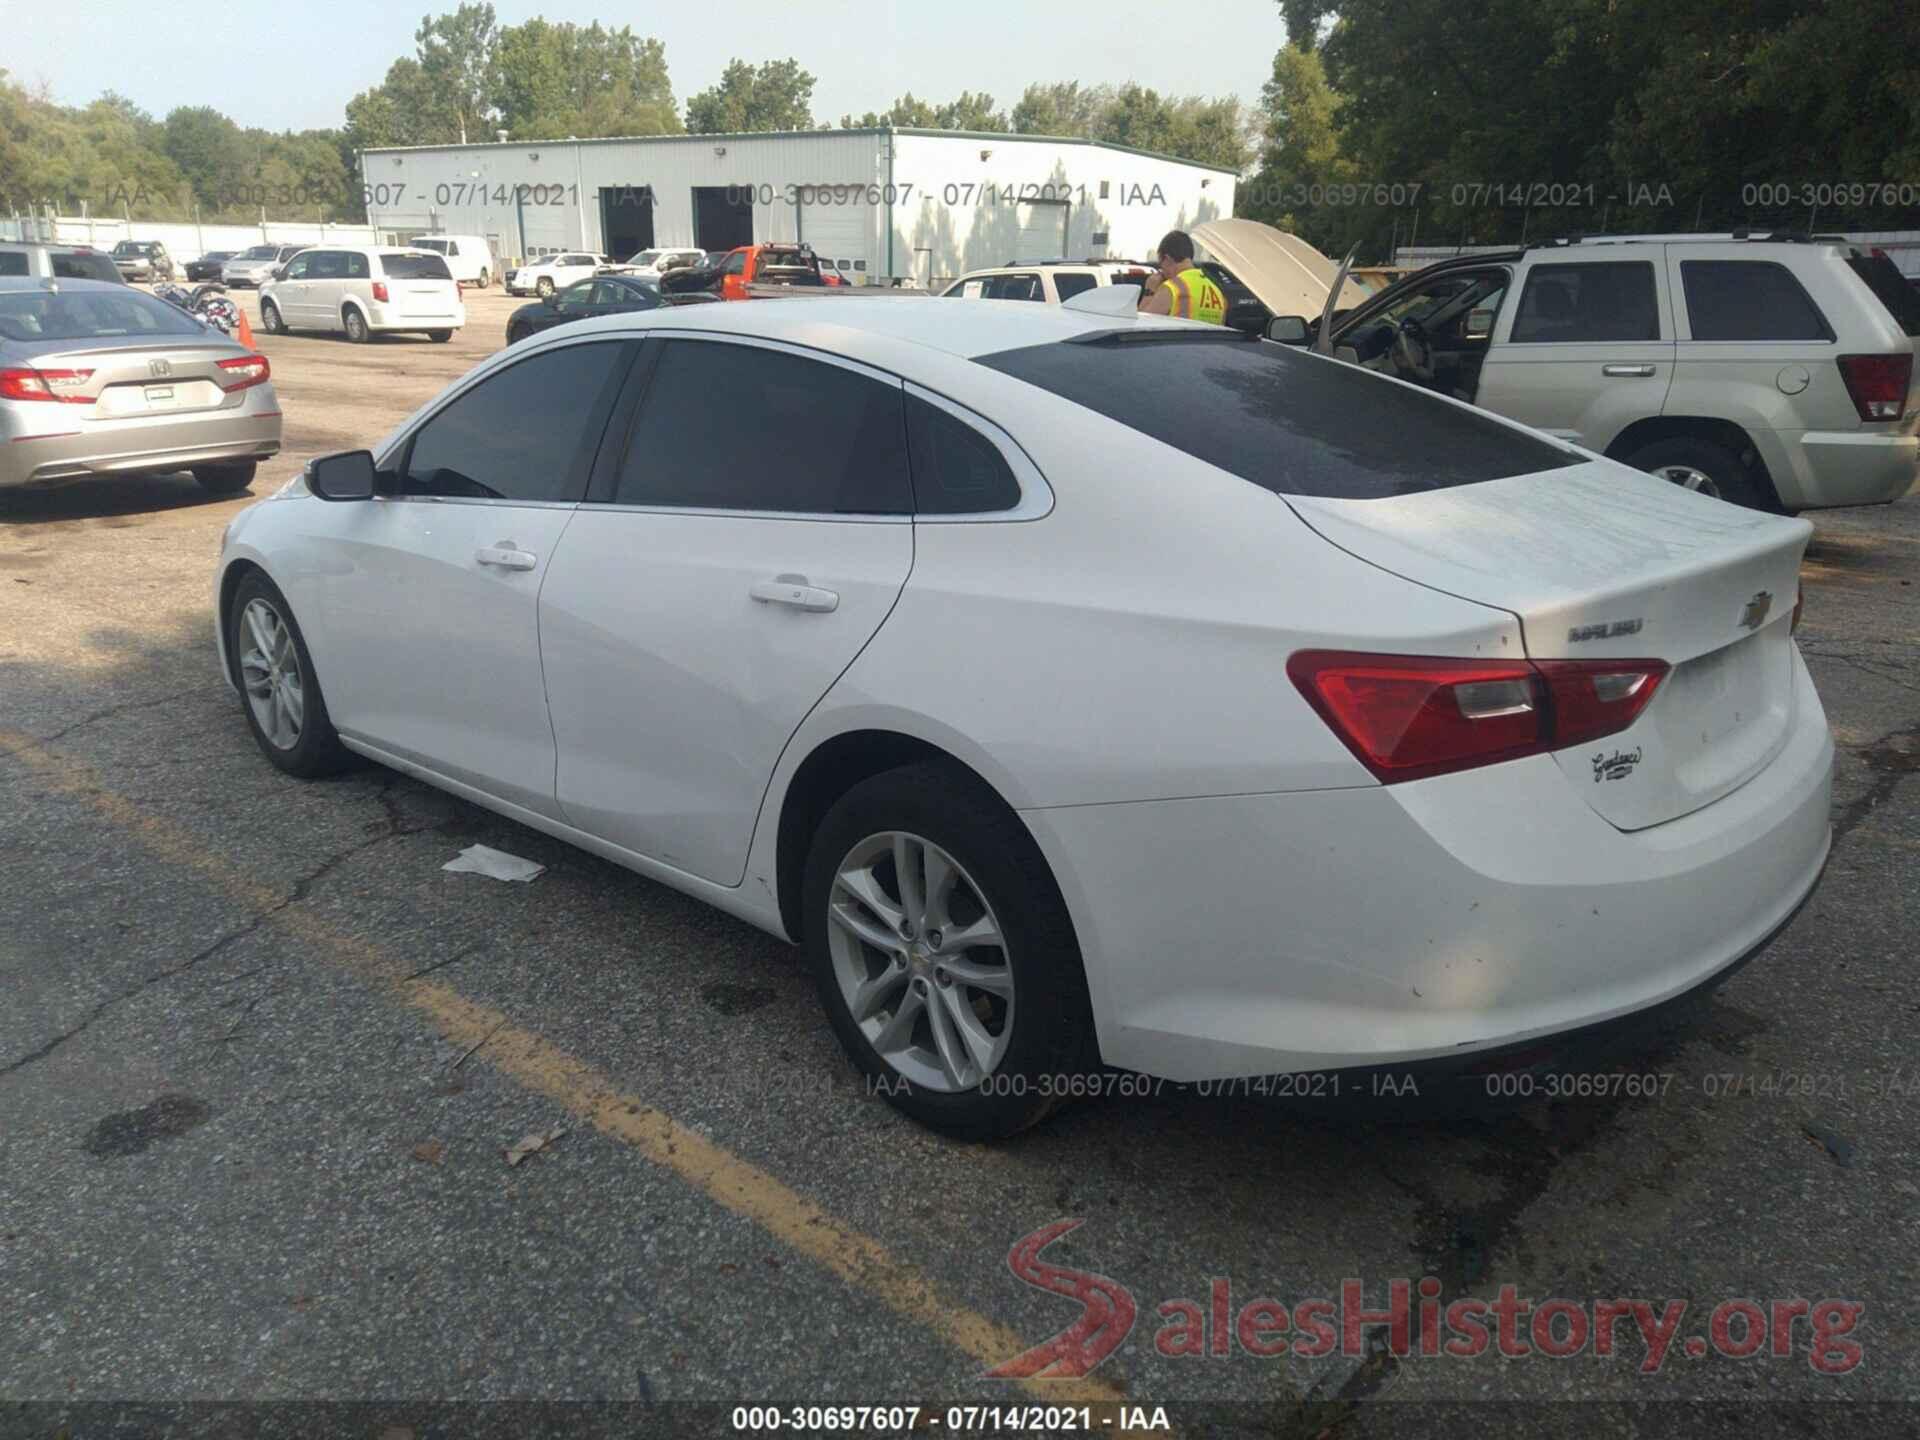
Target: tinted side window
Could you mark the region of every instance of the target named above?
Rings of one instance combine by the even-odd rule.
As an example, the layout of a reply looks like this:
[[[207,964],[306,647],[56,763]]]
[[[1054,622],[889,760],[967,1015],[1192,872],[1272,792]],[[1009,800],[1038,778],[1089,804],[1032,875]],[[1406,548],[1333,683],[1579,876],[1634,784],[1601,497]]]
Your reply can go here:
[[[615,499],[623,504],[799,513],[908,514],[911,499],[901,387],[816,360],[752,346],[700,341],[667,341],[642,401],[619,476]]]
[[[478,383],[428,421],[412,441],[401,484],[402,494],[525,501],[566,501],[580,499],[610,409],[632,354],[626,344],[611,342],[568,346],[541,353],[511,365]]]
[[[348,252],[346,259],[346,279],[367,279],[370,275],[369,259],[364,253]]]
[[[988,280],[983,298],[1005,300],[1030,301],[1043,301],[1044,297],[1039,275],[1030,273],[993,276]]]
[[[982,433],[946,411],[914,395],[907,396],[907,411],[915,511],[924,515],[982,513],[1010,510],[1020,503],[1020,486],[998,447]]]
[[[29,274],[27,256],[23,253],[15,251],[0,251],[0,276],[24,276]]]
[[[1833,340],[1833,332],[1796,278],[1785,267],[1774,262],[1738,261],[1682,261],[1680,268],[1693,339],[1727,341],[1792,340]]]
[[[1511,343],[1545,343],[1651,341],[1660,339],[1654,268],[1650,261],[1538,265],[1529,274],[1512,330]]]
[[[1889,258],[1884,253],[1848,257],[1847,265],[1868,287],[1909,337],[1920,336],[1920,279],[1910,280],[1901,274]]]
[[[1055,275],[1054,280],[1056,292],[1059,300],[1063,302],[1096,286],[1096,282],[1093,276],[1075,273],[1061,273]]]
[[[120,283],[122,278],[111,260],[104,255],[54,252],[50,255],[50,266],[53,277],[104,280]]]

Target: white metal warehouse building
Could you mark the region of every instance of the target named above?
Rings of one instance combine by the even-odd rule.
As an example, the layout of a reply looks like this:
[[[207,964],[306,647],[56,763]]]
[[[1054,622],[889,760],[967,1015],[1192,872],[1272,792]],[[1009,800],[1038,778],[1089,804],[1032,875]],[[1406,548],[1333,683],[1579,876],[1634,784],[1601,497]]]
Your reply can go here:
[[[893,129],[844,130],[494,143],[367,150],[360,155],[370,223],[386,242],[433,232],[484,236],[501,264],[572,248],[623,258],[651,246],[694,246],[711,251],[770,240],[803,241],[855,282],[936,285],[969,269],[1049,258],[1149,258],[1164,232],[1233,214],[1235,172],[1098,142],[996,133]]]

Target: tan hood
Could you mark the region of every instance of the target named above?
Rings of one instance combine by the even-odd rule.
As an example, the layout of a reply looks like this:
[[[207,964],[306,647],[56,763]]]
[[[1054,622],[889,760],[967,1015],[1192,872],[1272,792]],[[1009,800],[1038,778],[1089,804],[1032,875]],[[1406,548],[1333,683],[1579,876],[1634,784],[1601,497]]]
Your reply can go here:
[[[1220,219],[1196,226],[1191,232],[1194,239],[1246,286],[1275,316],[1296,315],[1313,322],[1321,315],[1340,265],[1300,238],[1260,222],[1244,219]],[[1336,310],[1360,304],[1369,293],[1349,277]]]

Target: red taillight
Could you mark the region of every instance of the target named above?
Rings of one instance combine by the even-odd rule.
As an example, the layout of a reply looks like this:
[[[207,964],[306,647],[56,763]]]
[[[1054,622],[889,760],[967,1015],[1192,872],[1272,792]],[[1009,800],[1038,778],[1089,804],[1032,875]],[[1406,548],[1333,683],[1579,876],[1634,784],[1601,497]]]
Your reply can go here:
[[[1506,662],[1305,650],[1288,659],[1288,673],[1305,698],[1368,769],[1385,783],[1418,779],[1585,743],[1628,727],[1651,700],[1669,667],[1659,660]]]
[[[373,281],[372,286],[372,297],[376,302],[387,303],[390,299],[388,287],[384,281]]]
[[[1874,355],[1843,355],[1836,359],[1846,387],[1863,421],[1898,420],[1903,416],[1912,374],[1913,354],[1908,352]]]
[[[27,401],[40,401],[91,404],[91,397],[76,392],[85,386],[94,372],[90,369],[43,370],[27,367],[0,369],[0,398]]]
[[[266,357],[258,353],[245,356],[219,360],[217,365],[222,374],[217,378],[221,388],[230,393],[263,383],[270,378],[270,368]]]

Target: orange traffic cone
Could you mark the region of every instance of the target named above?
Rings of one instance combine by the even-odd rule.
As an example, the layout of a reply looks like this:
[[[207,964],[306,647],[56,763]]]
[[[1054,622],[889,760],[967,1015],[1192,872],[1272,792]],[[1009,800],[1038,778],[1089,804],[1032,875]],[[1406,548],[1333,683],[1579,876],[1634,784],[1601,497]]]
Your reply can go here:
[[[255,345],[252,330],[245,311],[237,307],[239,316],[237,340],[251,351]]]

